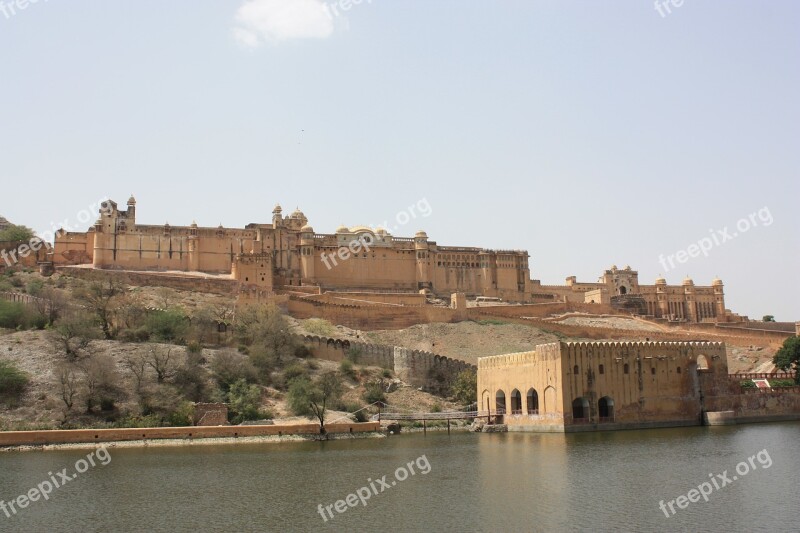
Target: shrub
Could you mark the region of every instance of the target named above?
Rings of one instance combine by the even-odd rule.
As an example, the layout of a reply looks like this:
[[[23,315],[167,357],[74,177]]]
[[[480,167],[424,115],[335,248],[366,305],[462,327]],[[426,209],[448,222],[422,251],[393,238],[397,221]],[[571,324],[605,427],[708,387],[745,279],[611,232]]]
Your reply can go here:
[[[313,335],[324,336],[329,337],[336,333],[336,329],[328,320],[317,318],[312,318],[306,320],[303,324],[303,328],[309,333]]]
[[[352,379],[356,379],[356,375],[353,364],[349,359],[345,359],[341,361],[339,369],[345,375]]]
[[[308,372],[307,368],[303,365],[298,363],[293,363],[285,368],[283,372],[283,381],[285,386],[287,386],[295,379],[303,377],[308,378]]]
[[[312,414],[309,400],[312,395],[313,386],[310,380],[306,377],[301,377],[290,382],[287,398],[289,407],[294,414],[298,416],[307,416]]]
[[[312,355],[310,350],[304,345],[300,343],[295,349],[294,353],[295,357],[302,358],[304,359],[309,357]]]
[[[44,285],[43,281],[39,279],[33,279],[27,283],[26,288],[27,293],[33,296],[39,296],[42,292]]]
[[[372,382],[366,384],[365,391],[363,395],[363,399],[369,404],[377,403],[386,404],[386,398],[382,382]]]
[[[202,347],[200,343],[196,341],[193,340],[188,343],[186,348],[187,352],[187,353],[194,354],[198,354],[202,353]]]
[[[227,392],[232,384],[243,379],[247,382],[255,382],[257,379],[257,372],[247,357],[231,350],[217,352],[211,363],[211,367],[214,377],[223,391]]]
[[[23,324],[24,308],[22,304],[15,302],[9,302],[4,300],[0,300],[0,328],[15,329]]]
[[[384,378],[391,379],[393,376],[392,371],[388,369],[384,369],[382,372],[382,377]]]
[[[188,318],[182,310],[178,309],[170,309],[150,312],[145,321],[145,327],[152,338],[167,342],[175,342],[183,339],[189,326]]]
[[[230,389],[227,394],[227,401],[229,408],[228,419],[233,424],[239,424],[244,421],[251,420],[257,420],[262,418],[262,414],[259,409],[261,400],[261,389],[256,385],[248,384],[244,379],[240,379],[231,385]]]
[[[464,404],[471,404],[477,402],[477,376],[476,371],[467,369],[460,372],[454,381],[451,388],[451,392],[457,402]]]
[[[192,426],[194,421],[194,406],[189,402],[180,402],[178,407],[167,415],[166,420],[166,425],[174,427],[181,427]]]
[[[27,374],[18,369],[14,364],[8,361],[4,361],[0,360],[0,399],[4,399],[11,403],[16,402],[24,392],[29,382]]]
[[[442,407],[439,403],[435,403],[431,408],[431,410],[430,412],[434,413],[438,413],[442,412]]]

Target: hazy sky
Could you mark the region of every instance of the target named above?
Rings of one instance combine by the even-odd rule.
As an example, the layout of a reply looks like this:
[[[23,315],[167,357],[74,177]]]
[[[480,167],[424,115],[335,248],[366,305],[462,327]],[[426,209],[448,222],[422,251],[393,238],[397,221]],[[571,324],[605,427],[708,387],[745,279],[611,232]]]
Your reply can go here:
[[[330,234],[340,224],[382,224],[385,220],[402,237],[424,228],[438,244],[528,249],[534,279],[560,284],[568,274],[592,282],[611,264],[639,269],[641,282],[651,284],[660,273],[676,284],[688,274],[700,285],[718,275],[725,281],[728,308],[758,318],[769,312],[781,320],[800,319],[798,177],[800,166],[800,3],[685,0],[681,6],[657,9],[651,1],[580,2],[363,0],[360,4],[315,0],[120,1],[42,0],[22,6],[6,0],[0,6],[0,176],[3,183],[0,214],[42,232],[64,222],[83,231],[82,212],[105,195],[123,204],[134,193],[139,223],[243,226],[250,222],[269,222],[276,201],[289,211],[300,205],[317,232]],[[409,206],[427,204],[429,216],[409,215]]]

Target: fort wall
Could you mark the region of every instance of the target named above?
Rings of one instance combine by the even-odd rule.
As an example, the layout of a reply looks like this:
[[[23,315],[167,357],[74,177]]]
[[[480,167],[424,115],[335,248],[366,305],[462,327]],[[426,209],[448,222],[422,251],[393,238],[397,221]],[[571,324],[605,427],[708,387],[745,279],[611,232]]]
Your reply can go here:
[[[375,366],[392,370],[400,380],[412,386],[436,393],[447,393],[454,380],[461,371],[476,367],[468,363],[429,352],[384,345],[380,345],[314,336],[302,336],[298,339],[309,349],[314,357],[339,362],[350,356],[357,364]]]

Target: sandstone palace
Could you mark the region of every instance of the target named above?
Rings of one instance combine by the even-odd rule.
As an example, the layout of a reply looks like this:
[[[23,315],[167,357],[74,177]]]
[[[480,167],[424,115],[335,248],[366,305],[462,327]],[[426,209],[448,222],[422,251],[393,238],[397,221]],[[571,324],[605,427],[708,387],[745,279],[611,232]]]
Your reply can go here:
[[[246,288],[268,291],[294,287],[315,287],[321,292],[360,291],[425,294],[449,300],[454,293],[463,293],[468,298],[495,299],[513,303],[577,302],[611,304],[645,316],[693,322],[737,320],[737,316],[725,309],[723,283],[717,279],[709,286],[696,286],[689,278],[678,286],[669,286],[662,277],[653,285],[639,285],[637,271],[612,267],[595,283],[579,283],[574,276],[567,279],[566,285],[548,286],[530,278],[529,253],[523,250],[493,250],[474,247],[440,246],[421,230],[412,237],[395,237],[384,229],[362,226],[340,227],[332,234],[316,233],[300,209],[285,217],[280,206],[275,206],[271,223],[252,223],[243,228],[156,225],[137,224],[136,200],[131,196],[124,211],[111,199],[103,203],[98,220],[87,232],[57,232],[51,260],[57,265],[91,264],[99,269],[194,272],[230,276]]]

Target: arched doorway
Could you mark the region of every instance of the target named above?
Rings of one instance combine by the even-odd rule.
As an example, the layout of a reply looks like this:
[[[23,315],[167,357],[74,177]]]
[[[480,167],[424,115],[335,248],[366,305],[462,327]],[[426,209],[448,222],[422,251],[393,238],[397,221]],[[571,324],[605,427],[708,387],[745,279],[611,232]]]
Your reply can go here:
[[[499,415],[505,414],[506,410],[506,399],[505,394],[503,390],[497,390],[495,397],[496,398],[495,405],[495,409]]]
[[[605,396],[600,399],[598,403],[599,417],[600,422],[614,422],[614,401],[612,397]]]
[[[573,422],[589,422],[589,403],[588,399],[581,397],[574,400],[572,404],[573,412]]]
[[[539,415],[539,402],[538,395],[537,391],[533,388],[528,390],[526,399],[527,407],[527,415]]]
[[[511,394],[511,415],[518,415],[522,414],[522,399],[520,391],[516,389],[514,389]]]
[[[626,295],[628,291],[627,289],[624,285],[619,287],[619,294],[622,295]]]
[[[697,370],[708,370],[709,368],[708,364],[708,360],[706,356],[701,354],[702,355],[698,355],[697,360]]]
[[[505,394],[503,390],[497,390],[495,397],[495,408],[496,412],[495,423],[498,424],[503,424],[504,420],[504,416],[506,412],[506,401]]]

